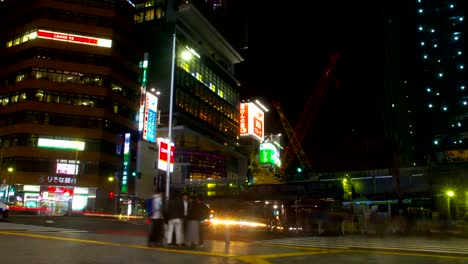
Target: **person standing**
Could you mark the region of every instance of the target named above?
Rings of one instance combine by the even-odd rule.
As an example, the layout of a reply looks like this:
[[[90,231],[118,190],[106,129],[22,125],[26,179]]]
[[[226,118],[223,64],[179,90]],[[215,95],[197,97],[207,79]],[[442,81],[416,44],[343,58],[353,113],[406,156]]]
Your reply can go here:
[[[156,246],[160,247],[163,245],[164,233],[164,216],[163,211],[164,213],[163,197],[162,193],[159,192],[154,194],[152,198],[148,199],[146,207],[147,207],[147,213],[150,219],[150,223],[148,239],[148,247]]]
[[[168,202],[167,210],[167,214],[168,224],[166,237],[167,239],[167,244],[172,245],[174,233],[175,235],[175,247],[182,247],[184,240],[184,226],[183,228],[184,222],[184,202],[180,194],[176,192],[172,192],[174,193],[173,197]]]
[[[210,211],[209,207],[205,204],[203,200],[203,196],[199,193],[194,200],[193,205],[195,209],[195,213],[193,213],[193,219],[195,219],[197,224],[198,228],[196,228],[198,232],[197,246],[199,247],[203,247],[204,245],[205,220],[209,219]]]

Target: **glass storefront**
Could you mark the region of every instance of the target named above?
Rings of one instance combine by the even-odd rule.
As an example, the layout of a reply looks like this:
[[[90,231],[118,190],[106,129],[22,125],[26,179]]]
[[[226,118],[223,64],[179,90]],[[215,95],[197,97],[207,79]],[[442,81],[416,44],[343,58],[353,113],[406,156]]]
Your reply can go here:
[[[89,201],[90,197],[94,201],[96,190],[93,188],[87,188],[67,186],[35,185],[12,185],[10,188],[9,203],[13,206],[27,210],[36,210],[45,214],[64,215],[72,211],[82,211],[90,206]]]

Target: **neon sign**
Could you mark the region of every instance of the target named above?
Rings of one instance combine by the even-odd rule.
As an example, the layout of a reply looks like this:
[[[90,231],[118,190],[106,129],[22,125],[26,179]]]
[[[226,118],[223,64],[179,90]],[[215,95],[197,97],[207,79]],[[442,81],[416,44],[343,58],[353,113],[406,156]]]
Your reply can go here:
[[[38,30],[37,32],[37,36],[38,38],[49,39],[58,41],[62,41],[80,44],[90,45],[110,48],[111,46],[112,48],[112,40],[108,39],[104,39],[91,37],[87,36],[83,36],[71,34],[59,32],[50,31],[42,30]]]

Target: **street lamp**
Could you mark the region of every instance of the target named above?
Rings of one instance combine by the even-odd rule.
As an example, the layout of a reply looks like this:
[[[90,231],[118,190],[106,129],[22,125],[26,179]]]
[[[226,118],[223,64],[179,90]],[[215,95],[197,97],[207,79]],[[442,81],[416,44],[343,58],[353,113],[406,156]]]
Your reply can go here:
[[[175,63],[176,57],[176,32],[174,27],[172,39],[172,50],[171,69],[170,92],[169,116],[168,133],[168,138],[169,142],[168,143],[167,154],[168,152],[167,159],[166,181],[165,192],[166,200],[168,201],[170,197],[169,190],[170,192],[170,172],[172,137],[172,132],[173,112],[173,108],[174,86]]]
[[[7,172],[8,170],[9,175],[8,188],[7,186],[6,202],[10,201],[9,200],[9,196],[11,188],[10,185],[11,187],[12,181],[12,177],[14,169],[12,167],[8,167]]]
[[[450,199],[455,196],[455,195],[454,191],[450,190],[449,189],[446,193],[447,199],[447,208],[448,218],[450,221],[451,216],[450,203]]]

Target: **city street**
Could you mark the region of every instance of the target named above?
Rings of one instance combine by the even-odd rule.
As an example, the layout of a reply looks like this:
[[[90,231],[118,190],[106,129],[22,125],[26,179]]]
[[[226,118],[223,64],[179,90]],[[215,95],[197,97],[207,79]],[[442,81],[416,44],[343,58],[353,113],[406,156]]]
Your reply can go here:
[[[262,264],[275,263],[407,263],[415,264],[424,263],[468,263],[468,249],[466,245],[467,240],[460,238],[446,238],[442,239],[418,237],[379,237],[351,236],[327,237],[272,236],[265,234],[243,232],[242,236],[233,232],[227,242],[225,236],[208,235],[204,248],[195,249],[146,248],[145,227],[142,221],[125,221],[103,218],[73,217],[58,217],[14,216],[6,222],[0,222],[0,246],[4,263],[152,263],[258,263]]]

